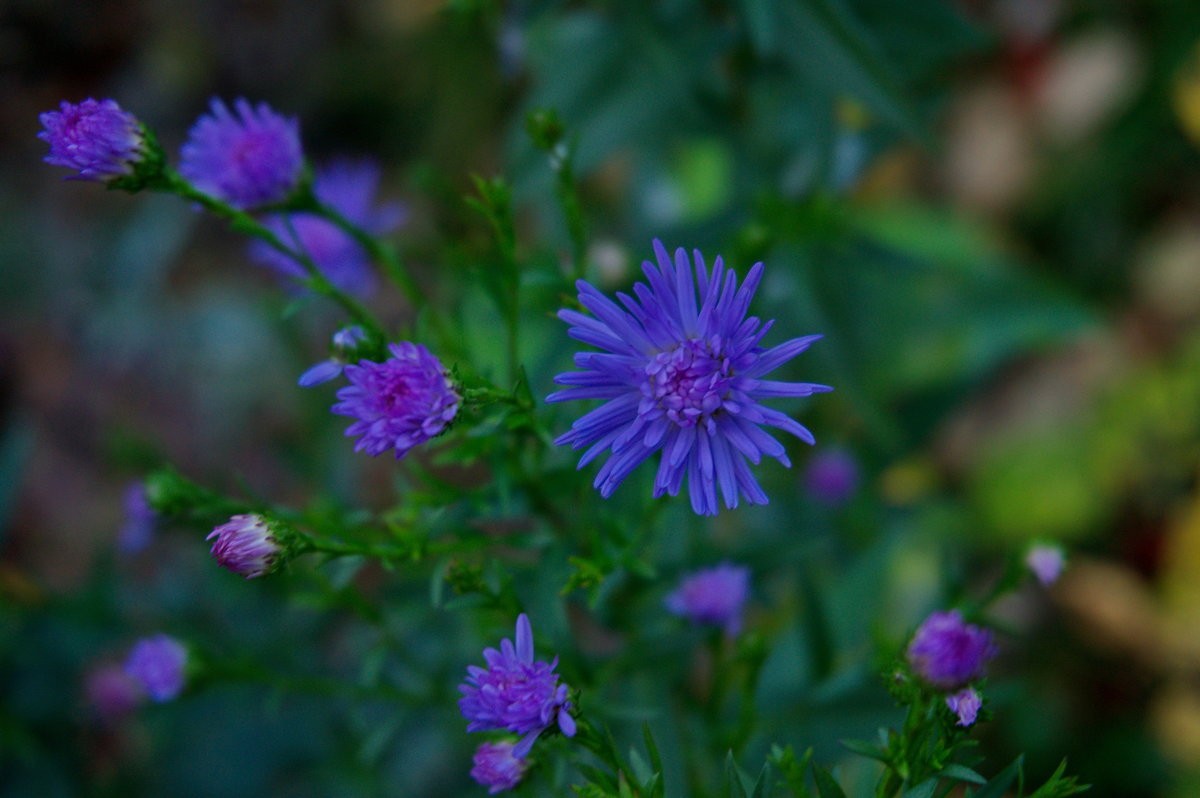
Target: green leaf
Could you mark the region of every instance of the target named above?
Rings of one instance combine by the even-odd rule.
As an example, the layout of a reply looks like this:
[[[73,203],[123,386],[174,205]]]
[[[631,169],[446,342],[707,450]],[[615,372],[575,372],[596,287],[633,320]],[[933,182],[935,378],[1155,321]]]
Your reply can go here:
[[[932,777],[903,793],[903,798],[932,798],[937,787],[939,781],[937,777]]]
[[[1023,753],[1007,767],[980,789],[971,794],[970,798],[1001,798],[1021,773],[1023,766]]]
[[[856,740],[839,740],[841,745],[851,751],[862,756],[882,762],[889,762],[889,757],[887,751],[883,748],[875,744],[864,741]]]
[[[817,82],[833,96],[849,94],[868,106],[881,117],[907,134],[930,146],[933,140],[909,102],[903,89],[894,79],[897,70],[889,63],[873,40],[839,0],[803,0],[797,3],[781,4],[785,34],[783,38],[788,44],[785,53],[805,76]]]
[[[826,769],[814,764],[813,769],[814,777],[820,798],[846,798],[845,792],[841,788],[834,779],[830,772]]]
[[[792,793],[795,798],[811,798],[811,794],[805,783],[805,775],[813,754],[813,748],[808,749],[798,762],[793,748],[790,744],[785,748],[781,748],[777,745],[773,745],[768,761],[779,769],[783,778],[783,782]]]
[[[804,640],[807,647],[812,670],[812,677],[815,682],[821,682],[833,672],[834,645],[823,596],[813,583],[812,579],[805,575],[800,582],[804,598]]]
[[[727,752],[725,772],[726,790],[727,798],[749,798],[748,789],[746,785],[747,778],[735,762],[732,750]]]
[[[959,764],[952,764],[944,768],[939,775],[944,778],[984,785],[988,781],[982,775],[972,769]]]

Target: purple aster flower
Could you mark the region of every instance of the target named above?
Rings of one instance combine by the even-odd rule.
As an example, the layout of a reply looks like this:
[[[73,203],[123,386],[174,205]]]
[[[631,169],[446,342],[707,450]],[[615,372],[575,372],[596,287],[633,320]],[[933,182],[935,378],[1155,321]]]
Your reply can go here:
[[[859,479],[859,469],[854,457],[847,451],[835,448],[818,453],[811,460],[806,473],[806,485],[810,494],[819,501],[830,506],[837,506],[846,502],[854,493],[857,488]]]
[[[284,548],[277,533],[264,517],[254,514],[244,514],[231,517],[229,521],[214,528],[205,540],[215,540],[210,551],[221,566],[248,579],[263,576],[273,571],[281,561]]]
[[[513,789],[523,778],[529,766],[528,761],[513,754],[514,743],[506,740],[497,742],[485,742],[478,747],[473,757],[473,766],[469,774],[480,784],[488,788],[489,795]]]
[[[140,683],[127,673],[120,665],[110,664],[93,669],[86,676],[84,690],[87,704],[98,719],[107,722],[117,721],[132,712],[143,699],[144,695]]]
[[[333,337],[333,356],[307,369],[299,378],[298,386],[308,388],[330,381],[341,375],[347,359],[367,337],[362,327],[357,324],[340,329]]]
[[[249,209],[285,200],[299,182],[303,166],[303,156],[297,119],[280,116],[264,103],[253,106],[244,98],[234,101],[235,115],[220,99],[211,100],[211,113],[200,117],[191,129],[189,136],[181,151],[180,173],[198,189],[239,209]]]
[[[354,449],[375,456],[394,448],[396,459],[403,458],[411,448],[439,434],[456,415],[460,399],[444,365],[422,345],[409,342],[389,344],[390,357],[382,363],[363,360],[357,365],[346,365],[345,374],[351,384],[338,390],[336,396],[340,401],[331,408],[332,412],[358,419],[346,429],[346,436],[361,436]]]
[[[125,672],[135,680],[150,698],[156,702],[164,702],[174,698],[182,691],[185,679],[185,670],[188,658],[187,649],[178,641],[164,634],[160,634],[153,637],[140,639],[133,647],[124,665]]]
[[[945,701],[950,710],[958,716],[957,726],[968,727],[974,724],[982,704],[982,699],[979,693],[972,688],[968,687],[946,697]]]
[[[1048,587],[1057,581],[1065,565],[1065,556],[1061,547],[1047,544],[1033,545],[1028,551],[1025,560],[1026,565],[1042,585]]]
[[[516,646],[507,639],[501,641],[500,651],[489,647],[482,652],[488,668],[469,666],[467,681],[458,688],[463,694],[459,701],[460,711],[469,722],[467,732],[505,730],[524,737],[513,749],[512,755],[519,758],[527,754],[540,733],[556,722],[563,734],[571,738],[576,732],[576,724],[569,712],[571,705],[567,698],[568,686],[558,684],[558,675],[553,672],[557,664],[557,657],[551,662],[535,661],[531,628],[528,616],[522,613],[516,623]]]
[[[675,615],[690,618],[694,623],[721,626],[729,636],[736,635],[741,630],[743,608],[748,596],[750,572],[747,567],[734,565],[727,562],[712,568],[698,571],[684,579],[678,588],[666,598],[665,602],[668,609]]]
[[[153,536],[157,521],[157,516],[148,501],[144,484],[140,481],[129,484],[124,495],[124,521],[117,533],[117,546],[120,552],[130,554],[140,552],[148,545]]]
[[[273,214],[262,221],[291,247],[307,254],[326,277],[338,288],[356,295],[367,295],[375,286],[375,275],[368,253],[351,237],[330,221],[313,213],[293,213],[286,216]],[[380,167],[373,161],[338,160],[317,171],[313,184],[314,193],[319,200],[368,233],[379,237],[391,233],[404,221],[404,206],[394,202],[376,206],[375,199],[380,180]],[[300,263],[257,240],[251,244],[250,256],[287,277],[301,278],[307,275]]]
[[[986,661],[996,654],[990,630],[966,623],[958,610],[933,612],[918,628],[907,650],[907,659],[915,671],[932,686],[945,690],[954,690],[980,676]]]
[[[43,160],[48,163],[77,170],[78,174],[66,179],[82,179],[106,183],[134,173],[134,167],[146,157],[147,149],[145,135],[136,117],[125,111],[112,99],[98,100],[89,98],[76,105],[63,101],[59,110],[42,113],[38,118],[44,129],[37,136],[50,145],[50,152]]]
[[[548,395],[547,402],[603,398],[606,403],[578,419],[555,443],[588,448],[579,461],[580,469],[607,449],[612,453],[593,481],[602,496],[608,498],[635,467],[661,449],[662,455],[654,485],[654,496],[677,495],[686,473],[691,504],[697,514],[716,515],[718,487],[728,509],[736,507],[742,494],[754,505],[768,502],[746,461],[758,464],[765,453],[790,467],[784,446],[760,426],[775,426],[811,444],[815,441],[810,431],[783,413],[759,403],[774,397],[800,397],[831,390],[828,386],[763,379],[766,374],[801,353],[822,336],[796,338],[767,350],[758,346],[772,325],[745,315],[764,271],[761,262],[754,265],[739,289],[737,276],[717,258],[710,273],[700,252],[694,252],[694,269],[682,247],[676,251],[674,264],[661,242],[653,241],[658,264],[642,264],[648,282],[633,285],[634,298],[618,292],[623,310],[586,281],[578,281],[579,300],[596,318],[566,308],[557,315],[572,326],[568,335],[605,351],[576,353],[575,364],[582,370],[558,375],[554,382],[571,387]]]

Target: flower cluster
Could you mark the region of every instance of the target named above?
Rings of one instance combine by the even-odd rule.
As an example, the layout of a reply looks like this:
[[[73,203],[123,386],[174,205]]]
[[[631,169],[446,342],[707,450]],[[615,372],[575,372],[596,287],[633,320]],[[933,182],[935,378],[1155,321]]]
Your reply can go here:
[[[715,567],[699,571],[684,579],[678,588],[665,599],[666,607],[674,614],[691,619],[695,623],[722,627],[727,635],[734,636],[741,630],[743,608],[748,596],[750,571],[747,567],[723,563]]]
[[[345,367],[345,375],[351,384],[337,391],[338,403],[331,408],[332,412],[358,419],[345,430],[348,437],[361,436],[354,449],[375,456],[393,448],[397,459],[403,458],[410,449],[440,434],[458,412],[460,397],[445,367],[421,344],[402,342],[389,344],[390,357],[381,363],[366,360]]]
[[[958,610],[933,612],[918,628],[907,649],[906,656],[911,667],[929,685],[947,693],[946,704],[959,717],[959,725],[966,726],[973,724],[983,701],[976,691],[966,685],[982,676],[985,665],[997,652],[990,630],[966,623]]]
[[[88,98],[78,104],[62,102],[59,110],[41,113],[39,120],[44,129],[37,135],[50,146],[50,153],[43,159],[48,163],[77,170],[78,174],[68,179],[81,179],[106,183],[132,174],[136,165],[147,156],[146,136],[136,117],[125,111],[112,99],[98,100]]]
[[[686,475],[692,508],[699,515],[718,513],[718,489],[727,509],[737,507],[741,495],[754,505],[769,501],[748,467],[767,455],[790,467],[785,447],[761,427],[773,426],[813,444],[812,432],[785,414],[761,404],[762,399],[805,396],[833,389],[825,385],[767,380],[764,376],[801,353],[822,336],[796,338],[766,350],[759,345],[773,324],[745,314],[764,272],[761,262],[754,265],[739,288],[737,275],[717,258],[710,272],[698,250],[690,261],[681,247],[672,259],[660,241],[653,241],[657,264],[643,263],[647,283],[635,283],[632,296],[617,294],[624,310],[586,281],[577,281],[580,302],[595,318],[565,308],[557,315],[570,325],[570,337],[605,351],[576,353],[577,371],[557,375],[555,383],[571,387],[549,394],[547,402],[602,398],[606,403],[580,418],[555,443],[588,448],[579,461],[580,469],[606,450],[612,453],[593,481],[602,496],[608,498],[638,465],[659,451],[663,452],[654,485],[654,496],[677,495]]]
[[[551,662],[535,661],[531,626],[527,615],[521,613],[516,624],[515,645],[507,638],[501,641],[500,649],[488,648],[482,653],[488,667],[469,666],[466,682],[458,687],[463,696],[459,699],[460,710],[468,722],[467,732],[502,730],[523,736],[511,751],[513,756],[521,758],[527,754],[540,734],[556,722],[563,735],[571,737],[576,733],[576,724],[570,713],[571,704],[568,700],[568,686],[558,683],[558,675],[554,673],[557,657]]]
[[[235,100],[233,112],[220,99],[211,100],[211,113],[203,116],[194,124],[181,151],[180,173],[200,190],[239,209],[249,209],[284,201],[299,184],[304,164],[298,120],[281,116],[263,102],[255,106],[244,99]]]

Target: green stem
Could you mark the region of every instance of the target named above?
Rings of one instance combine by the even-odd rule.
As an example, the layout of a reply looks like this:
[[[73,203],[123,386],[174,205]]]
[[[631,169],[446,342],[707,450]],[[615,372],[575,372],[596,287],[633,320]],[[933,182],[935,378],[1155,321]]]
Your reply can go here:
[[[374,341],[383,341],[387,339],[382,327],[371,312],[355,299],[334,286],[325,276],[307,253],[288,246],[275,233],[249,214],[199,190],[172,170],[167,176],[165,189],[185,199],[195,202],[214,215],[227,221],[232,229],[259,239],[278,252],[300,264],[308,276],[299,280],[305,287],[332,300],[341,306],[353,320],[362,326]]]
[[[345,542],[316,537],[306,533],[299,533],[301,541],[298,546],[297,554],[316,552],[336,556],[362,556],[386,560],[407,560],[413,557],[412,549],[383,544],[375,544],[360,542]]]
[[[349,220],[334,208],[321,202],[314,196],[311,200],[311,204],[306,208],[330,221],[366,250],[371,258],[389,278],[394,281],[412,305],[423,309],[426,304],[426,299],[423,291],[404,267],[395,248],[372,235]]]

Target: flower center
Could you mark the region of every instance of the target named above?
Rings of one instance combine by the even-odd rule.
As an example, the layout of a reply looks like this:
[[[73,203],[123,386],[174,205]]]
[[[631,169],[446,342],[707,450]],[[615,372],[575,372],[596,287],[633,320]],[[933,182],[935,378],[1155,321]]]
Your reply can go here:
[[[729,391],[729,385],[733,377],[731,363],[723,355],[719,340],[706,341],[693,338],[684,341],[674,349],[662,352],[653,357],[645,367],[646,378],[642,385],[643,396],[665,412],[666,416],[681,427],[694,426],[720,409]]]

